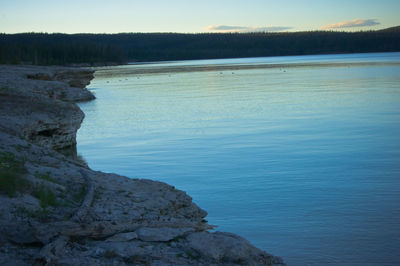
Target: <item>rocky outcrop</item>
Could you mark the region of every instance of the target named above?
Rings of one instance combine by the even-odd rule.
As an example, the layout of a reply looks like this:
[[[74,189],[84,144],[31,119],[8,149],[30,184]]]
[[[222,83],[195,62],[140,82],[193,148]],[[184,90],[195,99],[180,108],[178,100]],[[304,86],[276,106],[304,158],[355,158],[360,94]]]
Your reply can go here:
[[[7,88],[11,88],[20,95],[35,97],[47,96],[47,97],[64,101],[69,102],[89,101],[95,98],[93,94],[85,88],[94,77],[94,71],[89,69],[79,69],[60,67],[46,67],[24,66],[8,66],[0,65],[0,88],[3,90]]]
[[[0,66],[0,123],[2,130],[18,136],[39,145],[54,149],[61,149],[76,145],[76,133],[79,128],[84,117],[83,112],[74,104],[70,104],[67,102],[76,101],[82,101],[94,99],[94,95],[85,88],[93,77],[93,71],[61,68],[12,66]]]
[[[150,180],[132,179],[114,174],[108,174],[91,170],[84,162],[66,156],[54,150],[74,145],[76,141],[75,136],[84,115],[71,99],[87,99],[88,91],[82,88],[90,81],[93,74],[92,70],[1,66],[0,71],[0,255],[0,265],[198,265],[284,265],[282,260],[256,248],[243,238],[232,234],[208,231],[213,228],[205,219],[207,213],[196,205],[186,193],[164,183]]]

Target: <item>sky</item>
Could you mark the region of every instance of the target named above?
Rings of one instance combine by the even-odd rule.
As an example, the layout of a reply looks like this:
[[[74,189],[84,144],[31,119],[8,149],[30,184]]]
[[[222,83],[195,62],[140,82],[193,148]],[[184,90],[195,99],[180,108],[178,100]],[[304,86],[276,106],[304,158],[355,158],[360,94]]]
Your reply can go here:
[[[210,32],[289,31],[329,30],[351,31],[362,30],[375,30],[400,25],[400,0],[261,0],[117,0],[0,0],[0,33],[40,32],[87,33],[151,32],[176,32],[187,33]]]

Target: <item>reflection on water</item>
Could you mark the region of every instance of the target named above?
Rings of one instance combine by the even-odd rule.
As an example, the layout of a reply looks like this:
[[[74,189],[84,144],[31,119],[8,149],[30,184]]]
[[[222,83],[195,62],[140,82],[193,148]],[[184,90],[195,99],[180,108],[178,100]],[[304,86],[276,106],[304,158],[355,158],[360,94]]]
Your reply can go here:
[[[177,61],[165,62],[153,62],[145,64],[132,64],[129,66],[107,67],[98,69],[98,75],[103,77],[117,77],[115,76],[125,77],[129,75],[154,74],[184,72],[215,71],[243,70],[248,69],[278,68],[281,69],[288,67],[292,68],[305,67],[345,67],[369,65],[399,65],[400,63],[397,59],[396,53],[377,53],[366,56],[363,54],[328,55],[294,56],[246,58],[222,59],[198,60]],[[107,70],[113,69],[112,72]]]
[[[400,53],[385,53],[378,54],[339,55],[170,62],[145,65],[133,65],[100,69],[90,87],[97,95],[96,101],[79,104],[87,116],[78,134],[78,149],[93,169],[122,174],[132,177],[149,178],[164,181],[188,192],[201,207],[207,210],[209,223],[219,225],[218,230],[234,232],[243,236],[259,247],[282,257],[291,265],[372,265],[399,265],[400,225]]]

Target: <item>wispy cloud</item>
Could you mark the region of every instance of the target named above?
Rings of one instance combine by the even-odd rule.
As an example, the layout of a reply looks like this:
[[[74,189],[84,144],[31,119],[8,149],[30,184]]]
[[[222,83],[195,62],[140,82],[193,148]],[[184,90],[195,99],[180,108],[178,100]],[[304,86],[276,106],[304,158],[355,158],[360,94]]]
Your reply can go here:
[[[223,33],[224,31],[225,33],[232,32],[267,32],[265,31],[271,32],[282,31],[292,29],[292,27],[277,26],[265,27],[247,27],[239,26],[219,25],[213,25],[205,28],[206,31],[219,32]]]
[[[346,21],[333,24],[326,25],[320,28],[325,29],[336,29],[345,28],[364,27],[380,25],[380,23],[375,20],[377,19],[356,19],[354,20]]]

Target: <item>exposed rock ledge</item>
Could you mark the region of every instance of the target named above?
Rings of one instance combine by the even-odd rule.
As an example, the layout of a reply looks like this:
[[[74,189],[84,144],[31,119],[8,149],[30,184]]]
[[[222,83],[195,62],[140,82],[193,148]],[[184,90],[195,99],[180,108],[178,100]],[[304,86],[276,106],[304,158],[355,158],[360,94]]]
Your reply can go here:
[[[55,150],[76,145],[76,132],[85,116],[73,102],[95,98],[85,87],[94,76],[91,70],[43,67],[0,66],[0,247],[0,265],[201,265],[284,265],[282,260],[256,248],[243,238],[229,233],[207,231],[212,228],[204,219],[207,213],[194,204],[187,194],[161,182],[129,178],[117,175],[93,171],[80,161],[68,158]]]

